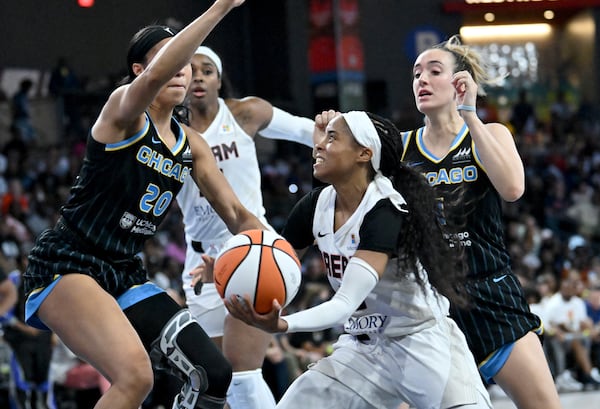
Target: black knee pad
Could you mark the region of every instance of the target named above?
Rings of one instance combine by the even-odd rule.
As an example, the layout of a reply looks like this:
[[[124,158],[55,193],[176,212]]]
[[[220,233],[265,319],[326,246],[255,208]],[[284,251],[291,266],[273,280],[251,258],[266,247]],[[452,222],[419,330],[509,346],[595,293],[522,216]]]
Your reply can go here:
[[[198,323],[194,325],[188,325],[177,335],[177,342],[186,353],[190,360],[200,365],[206,373],[208,381],[208,387],[205,394],[218,398],[225,397],[232,378],[232,366],[215,344],[207,335]]]
[[[221,352],[192,317],[190,311],[186,309],[180,311],[165,325],[159,337],[155,340],[151,355],[154,364],[164,369],[170,370],[184,381],[190,380],[192,384],[184,385],[183,391],[187,388],[197,392],[200,387],[202,392],[206,391],[207,394],[216,398],[225,398],[232,375],[232,367]]]
[[[232,375],[232,367],[214,343],[195,320],[188,321],[188,311],[183,309],[169,296],[165,293],[161,293],[154,296],[147,298],[125,310],[127,316],[139,335],[146,348],[150,354],[154,364],[167,370],[174,369],[173,372],[183,379],[181,370],[172,368],[164,352],[156,353],[161,349],[156,347],[166,327],[173,323],[174,317],[179,316],[181,321],[187,323],[180,326],[177,334],[168,334],[175,336],[175,340],[182,353],[193,366],[200,367],[206,375],[208,385],[206,390],[207,394],[218,399],[225,397]]]

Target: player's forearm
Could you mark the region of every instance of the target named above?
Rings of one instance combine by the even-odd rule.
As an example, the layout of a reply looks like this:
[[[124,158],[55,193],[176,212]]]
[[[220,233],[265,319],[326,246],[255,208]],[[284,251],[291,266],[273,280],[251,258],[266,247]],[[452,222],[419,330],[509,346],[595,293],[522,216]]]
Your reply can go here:
[[[170,79],[184,66],[190,62],[194,52],[202,43],[219,22],[224,18],[233,7],[233,2],[230,0],[218,0],[213,3],[209,9],[187,26],[180,32],[164,47],[159,52],[153,61],[160,60],[160,64],[151,64],[148,68],[154,71],[157,78],[160,78],[162,82]]]
[[[303,311],[286,316],[280,318],[287,322],[287,332],[314,331],[321,330],[345,323],[352,314],[366,298],[376,286],[379,278],[377,272],[366,262],[356,257],[352,257],[344,272],[344,277],[341,286],[332,299],[314,307]]]
[[[246,208],[240,205],[233,211],[234,217],[230,218],[228,222],[226,222],[229,230],[234,234],[247,230],[254,229],[268,230],[268,228],[262,224],[258,218],[247,210]]]
[[[273,115],[270,122],[264,129],[259,131],[260,135],[266,138],[273,139],[286,140],[299,143],[312,148],[313,146],[313,139],[314,121],[307,118],[296,116],[273,106]]]

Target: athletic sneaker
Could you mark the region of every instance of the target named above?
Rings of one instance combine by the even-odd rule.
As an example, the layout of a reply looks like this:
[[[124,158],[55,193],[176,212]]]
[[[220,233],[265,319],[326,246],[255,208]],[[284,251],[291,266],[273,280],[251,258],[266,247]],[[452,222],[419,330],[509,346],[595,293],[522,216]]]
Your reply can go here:
[[[595,381],[599,383],[600,383],[600,372],[597,368],[593,367],[590,373],[590,377]]]
[[[566,370],[556,377],[555,384],[558,392],[572,392],[583,391],[584,385],[576,380],[568,370]]]
[[[600,374],[596,368],[593,368],[590,374],[584,375],[581,378],[581,380],[584,385],[584,389],[587,390],[592,390],[600,388]]]

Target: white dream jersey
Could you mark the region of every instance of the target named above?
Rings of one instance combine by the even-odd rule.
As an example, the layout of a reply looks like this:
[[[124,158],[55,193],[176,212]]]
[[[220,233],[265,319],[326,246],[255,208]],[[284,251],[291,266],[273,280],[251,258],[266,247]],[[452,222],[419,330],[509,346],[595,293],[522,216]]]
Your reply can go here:
[[[345,325],[345,331],[351,334],[381,333],[393,337],[410,334],[435,325],[437,320],[448,315],[449,303],[447,299],[433,290],[425,276],[426,292],[411,278],[395,277],[396,259],[391,259],[383,276],[361,306],[353,314]],[[318,198],[315,210],[312,229],[326,266],[329,282],[335,291],[339,289],[345,267],[359,246],[360,240],[359,230],[366,214],[383,198],[373,182],[371,182],[359,206],[346,222],[334,234],[333,229],[336,193],[331,185],[323,189]]]
[[[261,178],[254,140],[242,128],[237,122],[223,99],[218,98],[219,110],[214,120],[205,132],[201,134],[210,146],[219,167],[243,205],[263,222],[265,213],[261,191]],[[183,187],[177,196],[178,203],[182,211],[186,235],[195,241],[225,241],[232,236],[225,224],[199,190],[192,177],[188,175]]]

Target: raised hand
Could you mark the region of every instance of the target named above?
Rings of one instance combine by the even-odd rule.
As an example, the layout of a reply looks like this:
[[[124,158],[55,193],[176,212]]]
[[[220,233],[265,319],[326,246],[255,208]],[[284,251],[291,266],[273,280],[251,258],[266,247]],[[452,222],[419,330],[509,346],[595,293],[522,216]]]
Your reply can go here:
[[[468,71],[459,71],[454,74],[452,79],[452,83],[455,88],[456,92],[456,104],[459,105],[476,106],[477,95],[478,91],[478,86]]]
[[[313,134],[313,145],[315,145],[319,142],[322,141],[325,134],[326,127],[329,122],[337,116],[341,115],[341,113],[337,111],[333,110],[328,110],[316,115],[315,120],[315,124]]]

